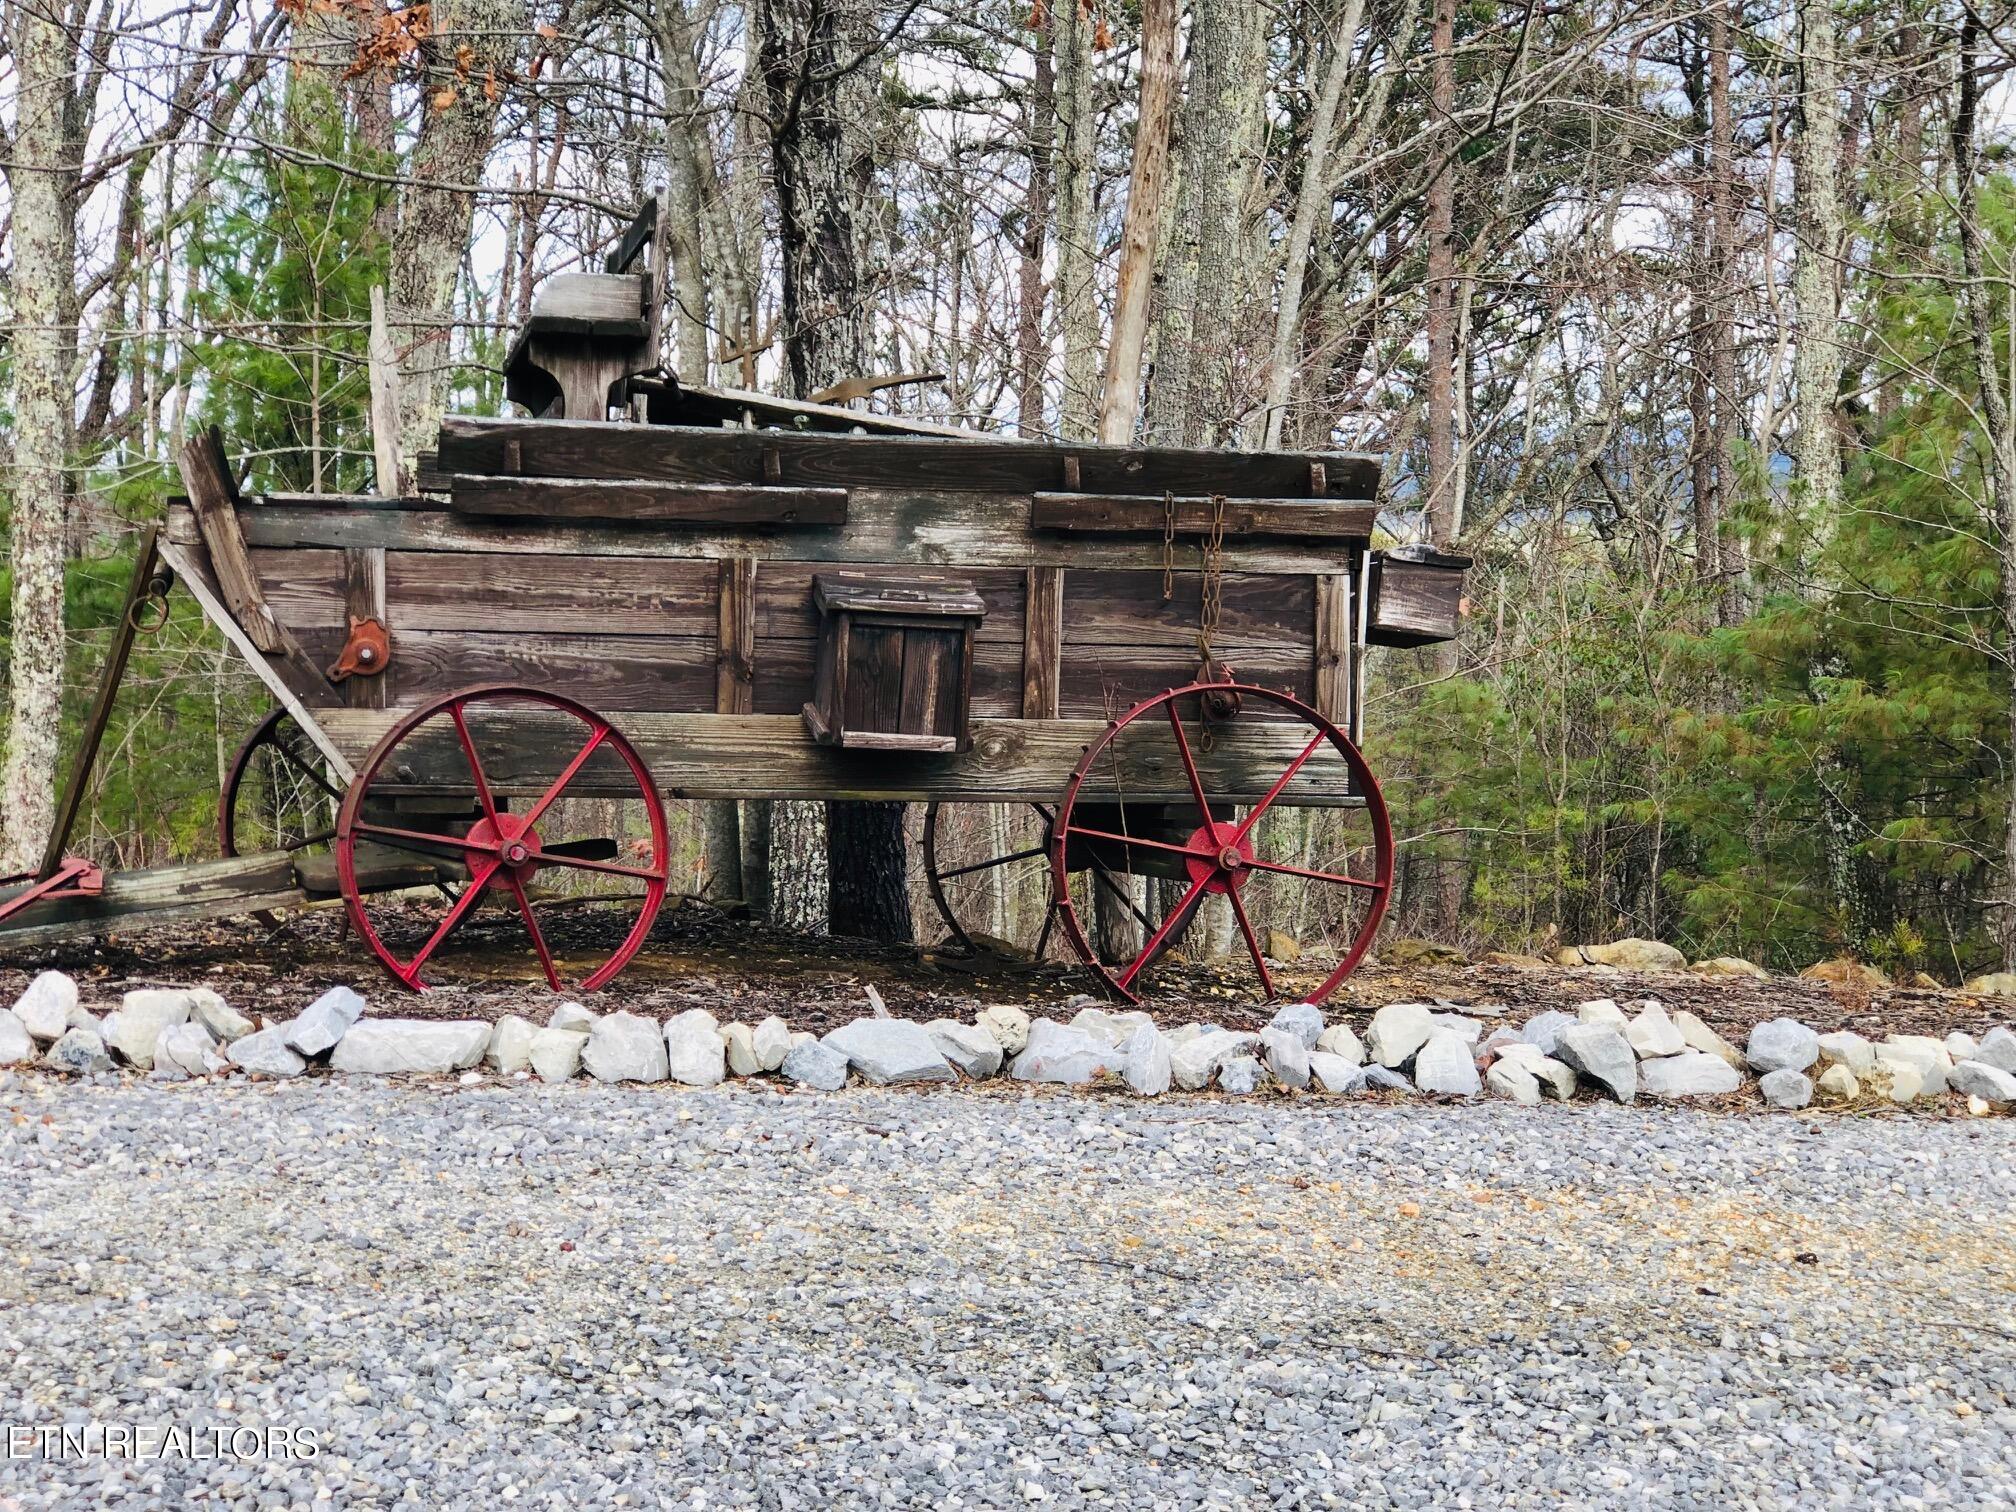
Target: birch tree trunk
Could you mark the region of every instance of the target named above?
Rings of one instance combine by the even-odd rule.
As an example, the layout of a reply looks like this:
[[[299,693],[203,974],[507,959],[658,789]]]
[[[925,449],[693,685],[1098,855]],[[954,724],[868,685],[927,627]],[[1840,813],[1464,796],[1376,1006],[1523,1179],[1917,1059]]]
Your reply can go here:
[[[1432,147],[1442,164],[1428,189],[1425,215],[1427,368],[1425,390],[1427,463],[1426,510],[1430,540],[1438,547],[1453,547],[1454,528],[1461,509],[1457,500],[1455,358],[1457,274],[1454,228],[1456,173],[1453,144],[1437,138]],[[1435,0],[1432,24],[1431,109],[1434,121],[1447,129],[1454,111],[1454,0]],[[1445,671],[1453,669],[1453,646],[1437,650],[1438,667],[1446,659]]]
[[[785,353],[792,391],[800,397],[869,369],[871,324],[864,281],[869,196],[873,188],[874,8],[870,0],[763,0],[758,8],[775,184],[779,207]],[[820,806],[779,803],[773,809],[770,846],[773,918],[792,927],[816,927],[820,915],[833,932],[893,941],[912,939],[903,804],[835,802],[824,805],[824,835],[818,835]]]
[[[22,871],[38,865],[54,824],[54,787],[60,747],[64,653],[64,578],[68,463],[74,419],[74,232],[76,155],[66,127],[77,48],[58,11],[18,1],[8,7],[9,44],[17,74],[14,138],[5,159],[12,204],[12,441],[10,548],[13,577],[8,740],[4,771],[0,771],[0,872]]]
[[[1046,286],[1044,260],[1050,214],[1055,132],[1055,97],[1051,29],[1046,13],[1034,42],[1034,74],[1024,114],[1028,161],[1019,252],[1017,323],[1018,434],[1032,438],[1044,436],[1049,347],[1045,326]]]
[[[1721,624],[1734,626],[1749,610],[1744,583],[1744,556],[1741,541],[1731,533],[1731,514],[1740,489],[1735,447],[1743,425],[1736,343],[1739,258],[1734,130],[1731,101],[1731,12],[1739,0],[1722,0],[1710,14],[1709,49],[1711,243],[1715,281],[1711,331],[1711,382],[1715,406],[1714,447],[1718,538],[1716,555],[1720,576],[1716,603]]]
[[[435,0],[432,33],[420,49],[426,72],[421,94],[421,118],[402,193],[389,270],[389,310],[402,359],[400,455],[408,469],[419,454],[434,449],[454,370],[453,312],[458,275],[468,252],[478,183],[492,149],[502,81],[511,76],[525,31],[524,0]]]
[[[1060,432],[1066,439],[1091,439],[1097,431],[1098,331],[1094,284],[1092,205],[1096,147],[1092,94],[1092,18],[1077,0],[1063,0],[1053,26],[1056,57],[1056,197],[1058,302],[1064,353],[1064,382],[1060,408]]]
[[[1142,368],[1155,259],[1158,248],[1176,93],[1176,34],[1180,8],[1178,0],[1144,0],[1142,11],[1141,74],[1136,130],[1114,309],[1099,409],[1098,440],[1113,444],[1131,444],[1139,409]]]

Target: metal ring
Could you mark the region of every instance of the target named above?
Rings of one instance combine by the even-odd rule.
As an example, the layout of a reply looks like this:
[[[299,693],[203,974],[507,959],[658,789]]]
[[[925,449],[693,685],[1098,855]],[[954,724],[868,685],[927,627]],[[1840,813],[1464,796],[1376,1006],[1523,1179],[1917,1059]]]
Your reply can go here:
[[[139,634],[154,634],[168,623],[171,613],[171,608],[166,593],[150,593],[135,602],[128,610],[127,619],[130,628]],[[156,611],[155,616],[150,622],[145,615],[150,606]]]

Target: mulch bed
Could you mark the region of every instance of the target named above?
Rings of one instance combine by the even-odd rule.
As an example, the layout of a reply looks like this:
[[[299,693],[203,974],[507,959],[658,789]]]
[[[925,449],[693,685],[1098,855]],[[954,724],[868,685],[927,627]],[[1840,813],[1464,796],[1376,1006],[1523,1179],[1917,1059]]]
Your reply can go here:
[[[1035,1013],[1058,1010],[1090,985],[1077,969],[962,959],[948,952],[791,934],[689,902],[662,915],[644,951],[592,1003],[599,1010],[621,1008],[660,1018],[697,1006],[746,1022],[777,1012],[795,1027],[818,1032],[870,1012],[867,988],[876,988],[891,1013],[910,1018],[966,1017],[982,1004],[1012,1001]],[[346,933],[340,909],[324,908],[295,916],[271,930],[251,918],[166,926],[52,948],[0,968],[0,1002],[11,1000],[35,969],[56,965],[78,977],[88,1003],[101,1009],[129,986],[210,984],[244,1011],[288,1018],[329,985],[346,981],[367,992],[375,1013],[421,1017],[495,1017],[514,1011],[542,1020],[552,1002],[515,920],[472,918],[451,962],[456,980],[425,995],[409,995],[382,973],[366,948]],[[1865,1034],[1981,1032],[2016,1019],[2016,1004],[1949,991],[1845,988],[1807,980],[1629,973],[1598,968],[1544,969],[1476,965],[1374,965],[1363,967],[1325,1006],[1332,1019],[1358,1023],[1389,1001],[1443,1001],[1491,1017],[1525,1018],[1541,1010],[1609,996],[1627,1005],[1646,995],[1694,1012],[1738,1044],[1758,1020],[1789,1014],[1823,1030],[1849,1027]],[[1206,1020],[1235,1028],[1257,1027],[1273,1012],[1254,995],[1249,970],[1182,967],[1162,972],[1148,1007],[1166,1025]],[[546,930],[561,963],[607,954],[609,920],[588,910],[562,910]]]

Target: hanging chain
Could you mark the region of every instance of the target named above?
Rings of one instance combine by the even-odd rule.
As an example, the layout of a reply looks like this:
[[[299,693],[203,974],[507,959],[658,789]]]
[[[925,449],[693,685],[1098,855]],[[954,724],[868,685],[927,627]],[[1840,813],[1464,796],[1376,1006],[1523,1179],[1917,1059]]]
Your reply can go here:
[[[1174,542],[1175,532],[1175,511],[1173,490],[1166,489],[1163,504],[1163,576],[1161,596],[1163,602],[1169,602],[1173,596]]]
[[[1222,611],[1223,544],[1226,513],[1226,497],[1222,494],[1213,494],[1210,525],[1203,550],[1203,568],[1200,589],[1200,613],[1198,644],[1207,677],[1216,675],[1212,647]]]

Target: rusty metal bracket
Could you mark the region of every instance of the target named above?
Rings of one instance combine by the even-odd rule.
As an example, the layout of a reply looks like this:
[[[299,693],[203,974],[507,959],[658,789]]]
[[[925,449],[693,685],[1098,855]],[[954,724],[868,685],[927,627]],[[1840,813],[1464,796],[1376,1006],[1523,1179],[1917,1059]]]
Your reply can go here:
[[[95,897],[103,892],[104,874],[98,865],[80,857],[67,856],[47,875],[38,877],[35,873],[22,873],[0,879],[0,922],[33,903],[62,898]]]
[[[349,634],[337,659],[325,670],[330,682],[339,682],[353,676],[377,676],[385,671],[390,661],[389,633],[383,623],[374,617],[351,616],[349,620]]]

